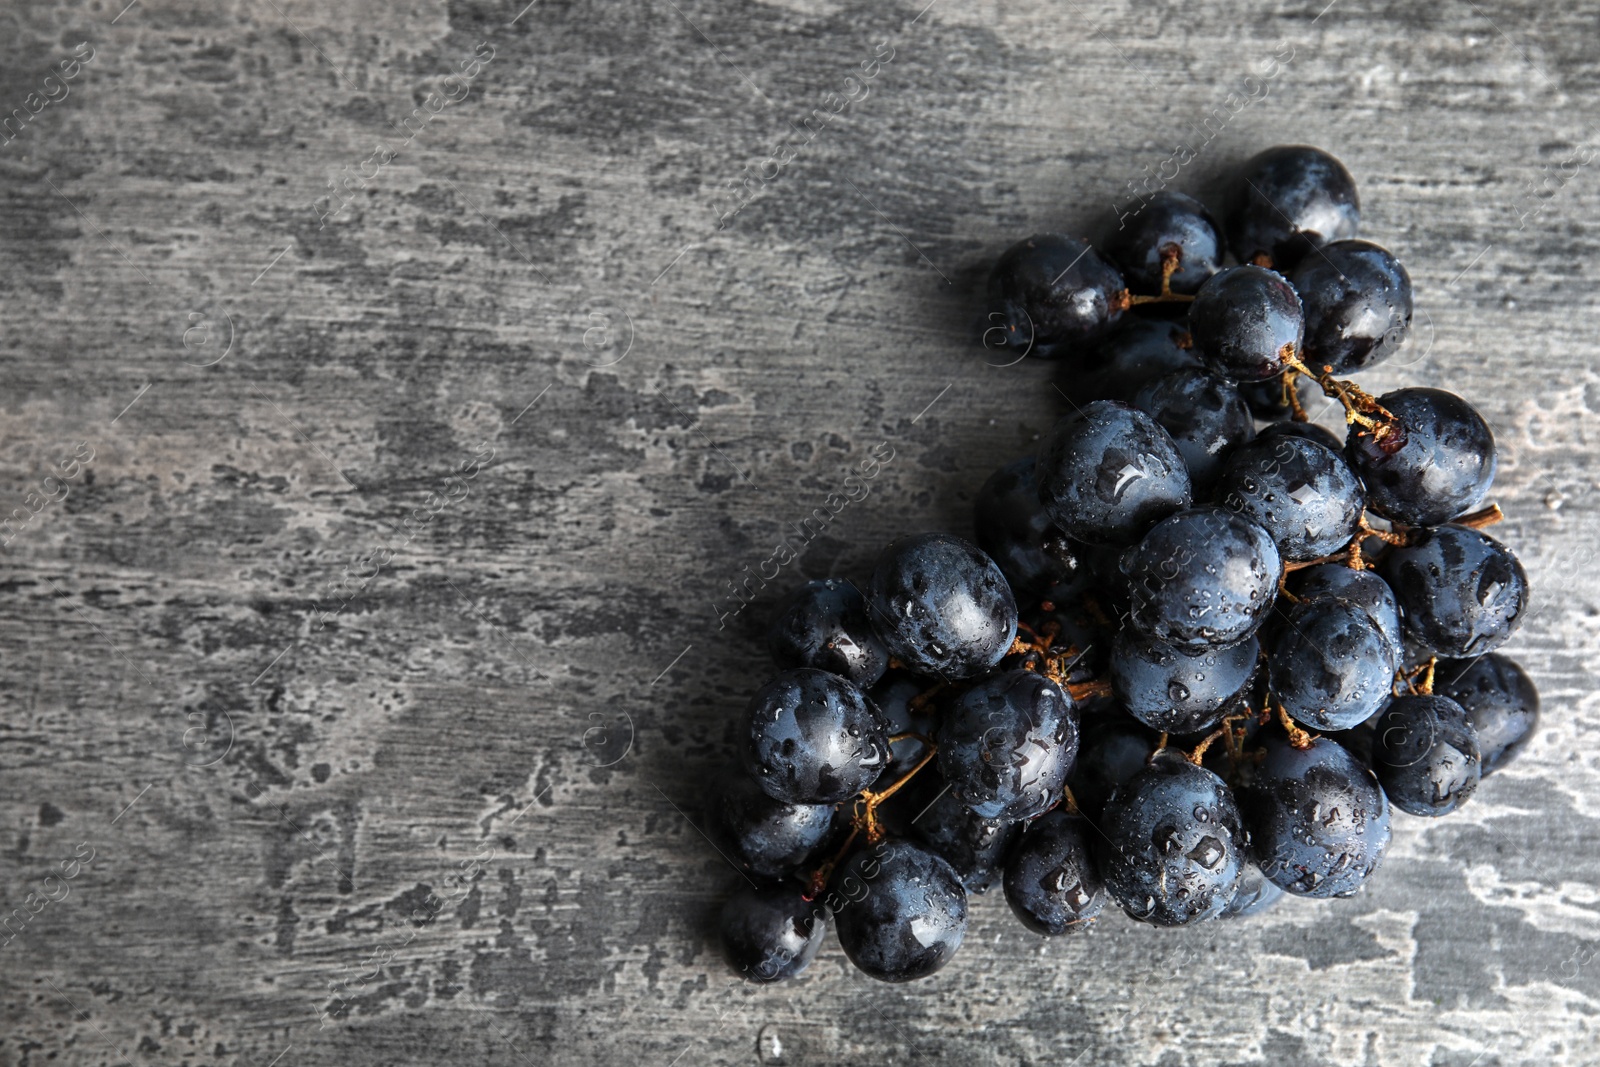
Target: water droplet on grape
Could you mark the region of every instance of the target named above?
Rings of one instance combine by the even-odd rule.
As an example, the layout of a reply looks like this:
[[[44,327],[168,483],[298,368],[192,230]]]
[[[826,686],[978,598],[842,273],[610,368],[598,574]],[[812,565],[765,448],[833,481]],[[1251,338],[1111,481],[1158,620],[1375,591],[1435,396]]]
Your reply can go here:
[[[1205,836],[1188,854],[1188,858],[1207,870],[1215,870],[1220,868],[1226,856],[1226,852],[1220,841],[1213,837]]]

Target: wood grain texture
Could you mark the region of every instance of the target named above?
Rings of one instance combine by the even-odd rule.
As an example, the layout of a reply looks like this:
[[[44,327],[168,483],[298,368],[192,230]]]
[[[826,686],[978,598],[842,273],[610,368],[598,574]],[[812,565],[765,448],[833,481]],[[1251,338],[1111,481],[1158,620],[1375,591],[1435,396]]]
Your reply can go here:
[[[13,0],[0,11],[0,110],[24,116],[0,147],[0,315],[7,373],[0,411],[0,513],[9,513],[0,634],[0,912],[0,1061],[9,1064],[750,1064],[776,1039],[785,1063],[1510,1065],[1600,1063],[1600,701],[1597,308],[1597,6],[1529,2],[1295,4],[782,0],[518,1]],[[1511,648],[1542,686],[1547,722],[1525,757],[1436,825],[1398,815],[1391,856],[1368,892],[1350,901],[1288,903],[1256,921],[1175,934],[1109,919],[1089,936],[1045,943],[987,896],[955,964],[913,988],[871,984],[831,944],[801,983],[756,991],[730,976],[707,933],[734,874],[694,829],[705,771],[730,751],[732,719],[768,669],[758,639],[763,608],[803,576],[860,575],[884,540],[907,531],[967,529],[972,495],[992,468],[1031,447],[1059,407],[1048,365],[988,366],[974,343],[975,290],[996,251],[1028,231],[1090,227],[1184,141],[1198,153],[1172,184],[1209,197],[1230,164],[1284,140],[1330,147],[1360,180],[1367,234],[1398,253],[1417,283],[1417,343],[1370,384],[1446,384],[1479,404],[1500,437],[1503,528],[1536,582],[1536,609]],[[882,441],[896,456],[747,610],[720,620],[729,592]],[[731,215],[727,186],[750,175],[753,199]]]

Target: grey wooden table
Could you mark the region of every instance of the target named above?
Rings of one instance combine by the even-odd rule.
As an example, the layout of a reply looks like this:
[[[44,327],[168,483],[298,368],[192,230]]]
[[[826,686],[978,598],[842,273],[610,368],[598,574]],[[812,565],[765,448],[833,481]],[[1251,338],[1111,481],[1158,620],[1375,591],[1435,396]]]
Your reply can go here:
[[[933,3],[489,0],[10,1],[0,13],[0,312],[6,373],[0,421],[5,607],[0,613],[0,1061],[10,1064],[1053,1064],[1535,1064],[1600,1062],[1600,751],[1596,320],[1598,7],[1501,0],[1420,5],[937,1]],[[884,540],[907,531],[967,529],[971,497],[991,468],[1031,447],[1058,407],[1048,365],[989,366],[971,340],[975,290],[996,251],[1032,230],[1089,227],[1148,180],[1210,195],[1230,164],[1284,140],[1326,145],[1359,177],[1368,234],[1401,255],[1417,284],[1417,340],[1371,384],[1446,384],[1479,403],[1499,434],[1504,527],[1537,585],[1536,609],[1511,647],[1544,689],[1544,732],[1463,811],[1435,824],[1399,815],[1387,866],[1358,899],[1288,903],[1256,921],[1172,933],[1109,918],[1089,936],[1045,943],[984,897],[956,962],[915,987],[882,987],[852,972],[831,944],[800,983],[757,991],[734,980],[707,935],[735,875],[693,828],[706,769],[729,753],[733,718],[766,671],[759,620],[780,591],[809,576],[860,575]],[[745,610],[729,596],[876,446],[894,456]]]

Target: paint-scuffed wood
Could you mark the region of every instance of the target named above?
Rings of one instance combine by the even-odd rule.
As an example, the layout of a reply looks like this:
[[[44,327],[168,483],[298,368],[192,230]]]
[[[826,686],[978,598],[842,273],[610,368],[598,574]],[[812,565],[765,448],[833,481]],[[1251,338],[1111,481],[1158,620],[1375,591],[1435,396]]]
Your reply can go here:
[[[0,19],[0,297],[0,514],[6,514],[0,664],[0,1062],[19,1064],[738,1064],[769,1063],[1494,1065],[1598,1062],[1600,841],[1597,317],[1596,12],[1579,4],[1120,4],[671,0],[640,3],[318,0],[13,3]],[[941,975],[910,988],[872,985],[830,945],[801,983],[756,991],[731,977],[709,938],[716,906],[737,877],[694,829],[706,770],[731,751],[731,722],[765,674],[761,617],[781,591],[808,576],[860,576],[883,541],[902,532],[967,529],[971,497],[992,467],[1030,448],[1060,406],[1047,365],[989,366],[976,344],[976,291],[996,251],[1032,230],[1087,230],[1152,182],[1215,197],[1227,168],[1268,143],[1323,144],[1359,177],[1368,234],[1400,255],[1417,283],[1417,342],[1370,385],[1444,384],[1479,403],[1500,437],[1502,526],[1537,584],[1537,608],[1511,647],[1544,689],[1545,731],[1460,814],[1433,824],[1398,815],[1391,855],[1368,893],[1344,902],[1289,902],[1258,920],[1175,933],[1108,919],[1090,935],[1047,943],[1022,931],[996,896],[978,900],[965,949]],[[845,489],[876,447],[893,458]],[[786,539],[801,558],[768,576]]]

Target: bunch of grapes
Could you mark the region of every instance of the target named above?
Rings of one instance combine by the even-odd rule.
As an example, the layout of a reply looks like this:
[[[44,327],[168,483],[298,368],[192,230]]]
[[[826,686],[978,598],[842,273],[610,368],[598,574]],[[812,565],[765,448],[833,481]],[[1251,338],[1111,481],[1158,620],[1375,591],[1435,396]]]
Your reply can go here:
[[[975,541],[931,533],[890,543],[866,583],[811,581],[780,606],[768,639],[780,673],[753,696],[739,731],[742,758],[710,783],[708,834],[748,880],[721,912],[721,936],[732,966],[758,982],[793,977],[810,964],[831,925],[849,959],[873,978],[898,982],[934,974],[962,945],[970,896],[999,885],[1020,922],[1045,936],[1086,930],[1110,904],[1139,922],[1176,927],[1258,913],[1289,894],[1318,898],[1354,895],[1380,865],[1390,840],[1390,808],[1429,818],[1452,812],[1526,744],[1538,717],[1538,694],[1523,669],[1497,651],[1525,616],[1528,582],[1516,555],[1485,531],[1501,514],[1486,501],[1497,466],[1492,431],[1471,404],[1447,391],[1410,387],[1374,397],[1343,377],[1381,362],[1405,341],[1413,310],[1408,272],[1381,246],[1354,238],[1360,216],[1354,181],[1338,159],[1309,146],[1271,148],[1244,165],[1225,232],[1194,198],[1167,192],[1150,199],[1100,250],[1067,235],[1036,235],[1004,252],[990,279],[1000,343],[1021,355],[1065,361],[1070,407],[1037,452],[996,470],[976,498]],[[1300,396],[1310,387],[1339,402],[1348,423],[1344,441],[1308,421]]]

